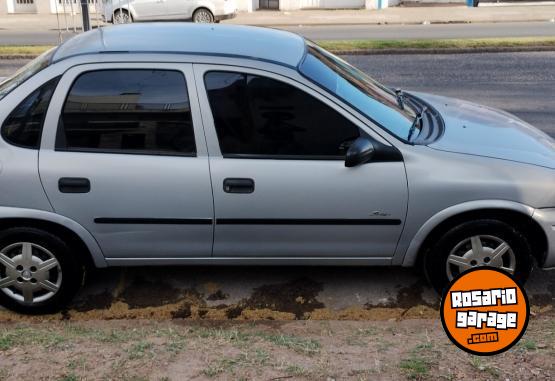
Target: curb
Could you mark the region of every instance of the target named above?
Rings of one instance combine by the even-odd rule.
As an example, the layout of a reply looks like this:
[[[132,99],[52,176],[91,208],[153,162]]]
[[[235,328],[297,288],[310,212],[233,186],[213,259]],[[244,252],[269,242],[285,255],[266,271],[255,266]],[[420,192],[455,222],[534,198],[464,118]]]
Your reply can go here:
[[[331,53],[338,55],[376,55],[399,54],[413,55],[422,54],[461,54],[484,53],[506,53],[529,52],[550,52],[555,51],[555,45],[544,46],[541,45],[537,46],[503,47],[487,47],[465,48],[395,48],[373,49],[356,49],[350,50],[332,49],[328,49]],[[39,55],[13,54],[15,55],[0,55],[0,60],[34,59]]]

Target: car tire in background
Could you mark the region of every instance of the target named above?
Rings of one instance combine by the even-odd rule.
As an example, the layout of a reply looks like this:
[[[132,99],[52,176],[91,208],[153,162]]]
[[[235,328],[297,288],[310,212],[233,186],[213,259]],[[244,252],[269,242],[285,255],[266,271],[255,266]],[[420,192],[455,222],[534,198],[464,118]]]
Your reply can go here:
[[[113,23],[114,25],[123,24],[133,23],[133,19],[128,10],[124,9],[118,9],[114,11],[113,19]]]
[[[195,23],[214,23],[215,19],[214,16],[211,11],[206,8],[199,8],[193,13],[192,20]]]
[[[14,227],[0,231],[0,304],[5,307],[24,314],[40,314],[57,312],[68,304],[83,284],[85,275],[85,267],[76,252],[72,250],[61,238],[44,230],[31,227]]]
[[[483,266],[495,267],[509,273],[522,284],[527,280],[532,268],[532,256],[530,244],[522,233],[503,221],[491,219],[482,219],[463,223],[451,228],[430,245],[423,258],[424,271],[429,281],[438,292],[442,293],[449,283],[461,273],[472,268]]]

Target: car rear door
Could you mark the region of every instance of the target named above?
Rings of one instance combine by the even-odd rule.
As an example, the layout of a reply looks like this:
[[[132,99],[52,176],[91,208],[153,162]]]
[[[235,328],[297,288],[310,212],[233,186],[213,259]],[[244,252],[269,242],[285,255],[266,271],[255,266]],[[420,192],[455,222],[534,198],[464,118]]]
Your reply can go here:
[[[213,203],[206,147],[197,101],[195,88],[192,77],[192,66],[188,64],[135,64],[114,63],[77,66],[66,72],[59,83],[47,114],[40,152],[39,169],[44,188],[55,211],[78,222],[93,234],[106,256],[115,263],[129,263],[129,260],[150,258],[169,262],[184,257],[207,257],[211,255],[213,228]]]
[[[194,65],[210,157],[211,176],[213,183],[216,221],[214,251],[214,257],[230,257],[303,258],[366,258],[372,263],[388,264],[393,255],[402,229],[407,209],[408,195],[406,175],[402,156],[395,148],[378,136],[367,135],[380,149],[381,154],[369,163],[352,168],[345,168],[344,155],[351,141],[370,131],[361,122],[318,93],[296,81],[273,73],[238,67]]]

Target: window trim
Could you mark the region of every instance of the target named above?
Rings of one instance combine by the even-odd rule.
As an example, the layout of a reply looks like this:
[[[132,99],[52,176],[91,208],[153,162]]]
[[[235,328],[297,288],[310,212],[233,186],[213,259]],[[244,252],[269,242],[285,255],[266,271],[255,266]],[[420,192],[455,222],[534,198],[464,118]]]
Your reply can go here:
[[[217,133],[214,116],[206,84],[206,76],[211,73],[231,73],[256,76],[262,77],[280,82],[289,86],[293,87],[327,107],[354,125],[359,132],[359,136],[368,135],[359,125],[348,118],[345,115],[300,87],[291,84],[283,80],[274,78],[267,74],[276,74],[274,73],[262,74],[250,72],[248,68],[241,68],[233,69],[227,66],[223,66],[221,70],[214,68],[211,64],[210,68],[202,72],[202,82],[208,104],[208,109],[213,122],[212,124],[222,158],[227,159],[234,159],[287,160],[300,160],[323,161],[345,161],[345,156],[337,155],[283,155],[261,154],[251,154],[223,153],[221,143]]]
[[[89,153],[100,154],[132,155],[151,156],[178,157],[198,157],[198,149],[197,145],[192,106],[189,91],[189,85],[187,82],[187,77],[185,73],[177,68],[131,67],[127,68],[123,67],[106,67],[97,69],[93,68],[79,72],[72,80],[65,94],[64,99],[59,110],[53,148],[55,152]],[[61,121],[66,103],[73,87],[78,79],[85,74],[93,72],[110,71],[149,71],[147,70],[168,71],[178,72],[183,77],[185,84],[185,90],[189,103],[189,107],[191,115],[191,125],[193,136],[194,146],[194,152],[186,153],[172,152],[165,153],[162,151],[155,151],[147,152],[139,150],[128,150],[106,149],[84,148],[75,148],[59,147],[59,137],[61,136],[63,123]]]
[[[41,84],[29,93],[22,99],[17,104],[9,113],[6,117],[2,122],[0,126],[0,136],[4,142],[6,142],[8,145],[24,149],[33,150],[39,150],[41,146],[43,132],[46,119],[52,98],[53,98],[62,75],[59,75],[49,79]],[[5,130],[6,130],[5,126],[7,121],[9,120],[15,110],[30,96],[35,92],[51,82],[53,82],[53,90],[47,105],[43,116],[41,120],[40,127],[38,135],[38,140],[36,145],[32,147],[19,144],[15,143],[10,139],[7,138]]]

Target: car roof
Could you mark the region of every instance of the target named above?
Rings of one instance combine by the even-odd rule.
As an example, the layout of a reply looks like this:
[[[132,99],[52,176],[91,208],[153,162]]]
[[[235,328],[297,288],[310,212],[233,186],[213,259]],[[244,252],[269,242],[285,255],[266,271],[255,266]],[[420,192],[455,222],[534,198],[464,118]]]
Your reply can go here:
[[[207,24],[179,23],[165,23],[126,24],[99,28],[79,35],[60,45],[52,58],[52,63],[77,55],[100,53],[176,53],[240,57],[268,61],[288,66],[296,67],[302,59],[306,48],[304,38],[292,33],[273,29],[247,26]]]

